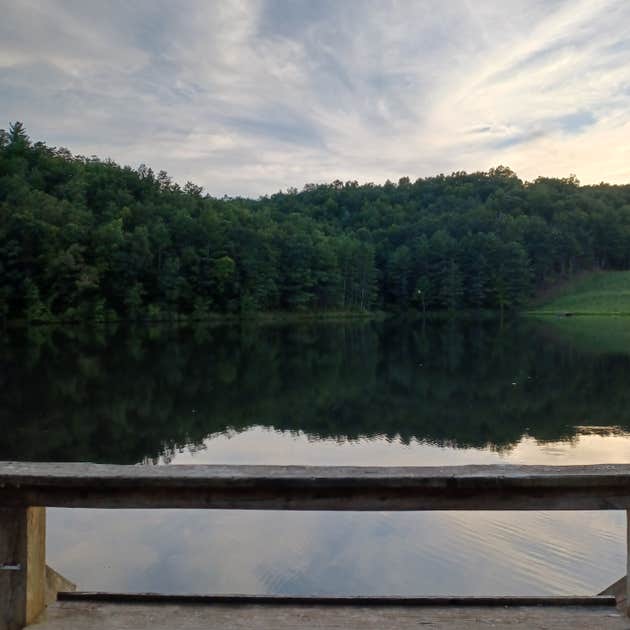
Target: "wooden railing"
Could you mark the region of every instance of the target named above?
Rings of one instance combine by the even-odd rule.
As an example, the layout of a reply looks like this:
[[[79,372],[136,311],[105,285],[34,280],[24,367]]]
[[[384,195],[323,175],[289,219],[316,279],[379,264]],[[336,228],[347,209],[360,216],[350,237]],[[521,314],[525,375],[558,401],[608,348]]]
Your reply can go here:
[[[46,597],[45,534],[45,507],[100,508],[191,508],[224,509],[388,511],[459,510],[626,510],[630,516],[630,465],[564,466],[560,467],[503,465],[447,467],[315,467],[279,466],[119,466],[84,464],[29,463],[0,463],[0,630],[20,628],[32,622],[42,612]],[[627,580],[623,587],[627,596],[629,588]]]

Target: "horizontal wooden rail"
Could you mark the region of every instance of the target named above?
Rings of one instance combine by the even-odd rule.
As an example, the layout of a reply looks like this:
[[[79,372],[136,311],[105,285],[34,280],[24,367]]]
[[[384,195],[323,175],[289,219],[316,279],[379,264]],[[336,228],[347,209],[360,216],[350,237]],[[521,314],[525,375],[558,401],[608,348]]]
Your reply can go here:
[[[424,510],[607,510],[630,509],[630,465],[562,466],[558,467],[505,465],[442,467],[313,467],[291,466],[118,466],[72,463],[6,463],[0,463],[0,505],[7,507],[45,506],[95,508],[197,508],[220,509],[415,511]]]
[[[323,467],[282,466],[118,466],[72,463],[22,463],[0,462],[0,630],[19,630],[36,619],[43,609],[46,599],[45,530],[45,507],[114,508],[197,508],[220,509],[415,511],[428,510],[626,510],[630,521],[630,465],[565,466],[559,467],[502,465],[446,467]],[[630,579],[614,585],[615,592],[620,591],[617,601],[630,601]],[[63,580],[50,581],[49,591],[68,588]],[[610,602],[610,598],[600,598],[598,602]]]

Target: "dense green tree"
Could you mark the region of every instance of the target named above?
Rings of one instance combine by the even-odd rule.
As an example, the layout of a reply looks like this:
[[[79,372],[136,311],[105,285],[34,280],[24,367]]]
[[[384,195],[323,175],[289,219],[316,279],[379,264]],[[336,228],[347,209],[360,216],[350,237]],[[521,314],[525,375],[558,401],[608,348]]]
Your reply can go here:
[[[143,302],[144,290],[141,284],[137,283],[128,289],[125,299],[126,315],[130,320],[137,320],[141,318],[143,314]]]
[[[458,265],[454,260],[449,260],[442,282],[440,293],[440,300],[442,307],[451,312],[457,310],[461,305],[464,292],[463,285],[463,277]]]
[[[313,184],[257,199],[213,198],[189,181],[182,189],[162,170],[157,175],[142,164],[137,170],[93,157],[74,156],[65,148],[53,148],[32,140],[18,121],[0,133],[0,319],[65,320],[117,318],[207,317],[212,313],[244,313],[279,310],[439,310],[482,309],[512,310],[521,307],[535,291],[586,269],[630,269],[630,186],[581,186],[574,177],[523,182],[507,166],[476,173],[459,172],[413,181],[404,176],[396,183],[360,185],[354,181]]]
[[[41,300],[38,288],[28,277],[24,284],[24,315],[28,321],[35,322],[47,321],[50,317],[50,313],[46,305]]]
[[[389,258],[387,268],[388,296],[392,302],[403,308],[407,306],[411,296],[412,284],[412,258],[409,248],[405,245],[401,245],[393,251]]]

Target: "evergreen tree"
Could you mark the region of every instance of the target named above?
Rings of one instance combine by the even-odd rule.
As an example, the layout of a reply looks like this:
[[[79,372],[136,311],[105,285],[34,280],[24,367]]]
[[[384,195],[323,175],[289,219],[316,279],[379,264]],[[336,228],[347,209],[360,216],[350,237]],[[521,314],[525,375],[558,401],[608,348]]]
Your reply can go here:
[[[574,177],[523,182],[505,166],[482,173],[456,173],[412,181],[407,177],[381,186],[340,180],[253,199],[213,199],[189,181],[182,190],[163,170],[156,175],[143,165],[137,170],[93,157],[73,157],[69,150],[31,142],[21,122],[0,133],[0,320],[16,320],[186,317],[205,318],[212,312],[247,314],[264,310],[429,310],[495,309],[501,312],[521,308],[533,293],[556,280],[588,269],[630,269],[630,186],[581,186]]]

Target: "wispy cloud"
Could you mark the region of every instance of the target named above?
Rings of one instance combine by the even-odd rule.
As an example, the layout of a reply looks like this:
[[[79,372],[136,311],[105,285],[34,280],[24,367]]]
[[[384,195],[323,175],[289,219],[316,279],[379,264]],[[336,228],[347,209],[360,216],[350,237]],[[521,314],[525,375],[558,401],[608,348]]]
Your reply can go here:
[[[0,0],[0,111],[6,120],[24,120],[33,136],[87,155],[94,153],[136,166],[143,161],[157,169],[166,168],[176,179],[200,182],[213,194],[262,194],[302,183],[340,178],[374,181],[460,170],[481,170],[503,162],[524,176],[577,174],[582,181],[630,181],[630,79],[630,46],[627,42],[630,6],[625,0],[521,0],[481,3],[459,0],[448,3],[362,0],[347,2],[296,0],[244,0],[225,3],[190,2],[180,6],[161,0],[152,3]]]

